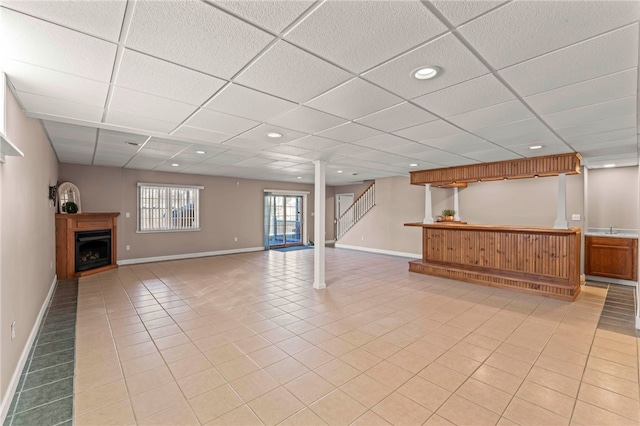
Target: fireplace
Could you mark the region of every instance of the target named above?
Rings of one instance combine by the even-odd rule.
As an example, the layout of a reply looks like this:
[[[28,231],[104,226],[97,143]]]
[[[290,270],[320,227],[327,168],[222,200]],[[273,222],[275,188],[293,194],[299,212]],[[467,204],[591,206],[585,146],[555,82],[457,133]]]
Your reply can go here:
[[[111,264],[111,229],[103,229],[105,230],[85,231],[75,231],[75,272],[80,272]]]

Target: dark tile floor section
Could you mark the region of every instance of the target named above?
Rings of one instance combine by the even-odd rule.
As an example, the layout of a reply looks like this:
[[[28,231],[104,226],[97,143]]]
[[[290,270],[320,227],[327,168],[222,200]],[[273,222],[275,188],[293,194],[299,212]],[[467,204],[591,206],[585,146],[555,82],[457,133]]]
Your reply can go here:
[[[636,287],[609,283],[598,283],[590,282],[586,284],[603,288],[608,288],[607,296],[605,302],[598,325],[598,328],[633,336],[640,336],[639,330],[635,329],[636,307]]]
[[[59,281],[33,347],[30,352],[3,426],[37,425],[42,426],[49,425],[72,424],[73,414],[73,388],[75,332],[78,285],[77,279]]]

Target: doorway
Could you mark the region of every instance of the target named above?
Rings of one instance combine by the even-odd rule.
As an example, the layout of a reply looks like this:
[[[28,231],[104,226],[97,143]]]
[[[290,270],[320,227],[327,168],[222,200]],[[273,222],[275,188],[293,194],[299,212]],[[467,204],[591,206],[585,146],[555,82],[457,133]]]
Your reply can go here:
[[[304,196],[300,195],[274,194],[265,194],[265,240],[267,249],[303,245],[305,241],[304,237],[306,234],[304,227]]]
[[[336,219],[340,218],[353,203],[354,201],[354,193],[346,193],[344,194],[336,194]]]

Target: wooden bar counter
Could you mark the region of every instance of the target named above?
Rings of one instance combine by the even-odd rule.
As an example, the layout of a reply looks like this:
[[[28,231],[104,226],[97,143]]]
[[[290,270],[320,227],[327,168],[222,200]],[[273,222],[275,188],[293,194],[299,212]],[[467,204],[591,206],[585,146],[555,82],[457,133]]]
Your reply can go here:
[[[538,227],[501,226],[454,224],[438,223],[434,224],[410,223],[404,225],[423,228],[422,259],[410,262],[409,271],[503,288],[512,288],[527,292],[573,301],[580,292],[580,250],[581,228],[557,229]]]

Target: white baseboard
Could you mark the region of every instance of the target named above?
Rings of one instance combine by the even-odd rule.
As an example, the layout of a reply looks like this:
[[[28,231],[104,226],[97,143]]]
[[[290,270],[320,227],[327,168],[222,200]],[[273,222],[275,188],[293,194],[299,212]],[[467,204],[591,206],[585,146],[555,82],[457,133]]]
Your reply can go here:
[[[335,245],[336,248],[342,248],[354,250],[374,253],[402,257],[419,259],[422,258],[422,254],[393,251],[373,248],[362,247],[358,246],[354,246],[337,243]]]
[[[32,346],[36,338],[42,321],[46,312],[57,282],[57,275],[54,275],[49,291],[42,305],[39,313],[33,326],[30,334],[26,342],[11,379],[2,399],[0,409],[0,418],[2,423],[4,423],[15,392],[19,383],[21,374],[26,364]]]
[[[187,259],[194,258],[215,256],[233,254],[252,252],[261,251],[265,251],[264,247],[251,247],[247,248],[235,249],[195,253],[180,254],[133,259],[124,259],[116,261],[118,265],[130,265],[135,264],[156,262],[174,260]]]
[[[617,284],[630,286],[634,286],[635,287],[638,283],[635,281],[633,281],[618,279],[602,277],[589,275],[586,275],[586,279],[590,281],[603,282]]]

